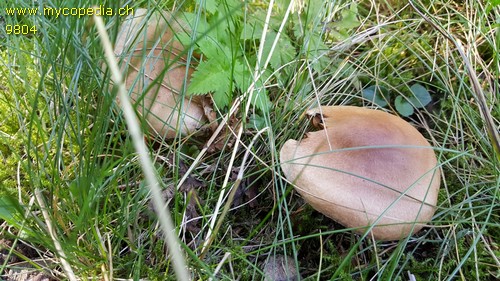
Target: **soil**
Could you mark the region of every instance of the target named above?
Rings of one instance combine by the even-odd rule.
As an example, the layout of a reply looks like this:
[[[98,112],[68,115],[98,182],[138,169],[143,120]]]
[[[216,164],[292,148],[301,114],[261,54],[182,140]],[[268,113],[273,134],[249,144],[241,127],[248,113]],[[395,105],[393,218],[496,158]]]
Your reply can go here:
[[[59,280],[43,271],[43,269],[37,269],[25,260],[28,259],[33,262],[39,261],[40,266],[46,266],[47,262],[41,257],[37,251],[30,247],[19,241],[16,245],[10,256],[9,253],[13,245],[13,241],[6,239],[0,238],[0,280],[5,281],[46,281]],[[19,257],[25,257],[24,259]],[[3,267],[4,263],[6,267]]]

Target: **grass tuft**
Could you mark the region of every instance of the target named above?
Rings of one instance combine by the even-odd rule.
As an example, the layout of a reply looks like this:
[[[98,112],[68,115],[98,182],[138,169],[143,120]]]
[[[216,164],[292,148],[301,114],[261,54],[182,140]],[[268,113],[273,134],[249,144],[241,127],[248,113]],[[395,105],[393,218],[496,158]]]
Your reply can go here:
[[[87,0],[52,3],[8,0],[0,2],[0,224],[0,279],[10,280],[23,273],[27,278],[44,277],[52,279],[133,279],[172,280],[177,279],[248,280],[264,278],[266,261],[279,256],[291,256],[291,265],[305,280],[495,280],[500,278],[499,246],[500,228],[500,165],[498,140],[500,113],[498,89],[500,71],[498,21],[500,10],[495,1],[359,1],[261,1],[209,0],[116,2]],[[352,105],[372,107],[398,114],[397,101],[416,99],[412,86],[420,85],[431,95],[431,103],[404,118],[421,131],[435,149],[443,173],[437,211],[431,223],[417,234],[400,241],[379,242],[357,234],[318,213],[305,203],[284,178],[279,165],[279,150],[288,139],[300,139],[311,129],[304,112],[319,105]],[[126,119],[134,115],[123,114],[115,99],[109,71],[102,67],[107,60],[93,17],[6,14],[7,8],[88,7],[98,4],[115,9],[128,5],[133,8],[164,9],[186,15],[199,32],[182,39],[188,42],[187,61],[200,64],[219,53],[221,72],[226,73],[230,94],[219,89],[214,109],[219,127],[205,136],[180,136],[172,140],[150,137],[146,141],[131,132]],[[112,42],[124,17],[104,16],[104,26]],[[166,197],[173,227],[164,228],[163,217],[154,214]],[[36,34],[8,34],[7,25],[37,26]],[[174,229],[180,246],[173,246],[163,238]],[[380,99],[368,98],[362,90],[379,89]],[[154,195],[156,209],[149,204],[151,185],[161,188]],[[148,130],[142,118],[136,129]],[[145,145],[139,154],[138,143]]]

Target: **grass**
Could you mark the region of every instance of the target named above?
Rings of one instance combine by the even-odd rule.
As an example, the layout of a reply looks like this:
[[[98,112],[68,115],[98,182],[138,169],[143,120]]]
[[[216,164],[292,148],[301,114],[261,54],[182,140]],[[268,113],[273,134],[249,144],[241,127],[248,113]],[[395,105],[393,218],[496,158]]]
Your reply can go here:
[[[305,5],[298,16],[300,0],[285,20],[288,4],[278,1],[270,17],[277,29],[284,23],[284,33],[294,33],[296,54],[281,65],[273,58],[269,62],[265,92],[272,104],[270,111],[259,110],[235,92],[232,105],[217,111],[222,135],[233,135],[233,143],[225,142],[222,150],[213,153],[203,150],[208,138],[190,137],[146,142],[162,189],[167,190],[183,181],[188,192],[175,192],[168,208],[192,279],[249,280],[262,278],[265,259],[279,255],[290,255],[305,280],[410,280],[409,273],[419,280],[494,280],[500,278],[499,155],[495,150],[495,135],[487,133],[488,119],[482,111],[471,71],[477,76],[495,130],[499,129],[500,109],[498,98],[500,73],[498,21],[500,11],[493,1],[424,1],[415,5],[446,34],[441,33],[408,4],[389,0],[376,3],[328,1],[323,9]],[[175,279],[174,270],[163,236],[166,230],[158,222],[149,203],[149,183],[144,179],[143,166],[120,108],[115,101],[115,91],[110,91],[110,75],[101,67],[105,61],[104,51],[92,18],[7,16],[4,8],[33,7],[32,1],[7,1],[0,4],[1,25],[22,24],[39,27],[36,35],[8,35],[4,28],[0,33],[0,205],[0,277],[7,278],[25,268],[58,280],[72,279],[71,274],[81,279]],[[377,84],[388,89],[386,110],[397,114],[393,100],[398,96],[411,97],[410,87],[415,83],[423,84],[432,95],[432,103],[406,119],[421,131],[435,148],[443,173],[438,209],[430,225],[416,235],[400,241],[376,242],[358,235],[318,213],[308,206],[285,180],[279,166],[279,149],[287,139],[300,139],[309,128],[304,111],[319,104],[373,106],[372,102],[362,98],[361,89]],[[231,46],[243,54],[252,75],[260,53],[262,63],[266,62],[266,55],[281,56],[282,45],[261,53],[258,41]],[[162,7],[193,12],[201,24],[205,11],[193,2],[161,1],[139,1],[134,7]],[[253,12],[267,16],[268,1],[246,3],[244,17],[249,23]],[[113,37],[122,18],[106,16],[107,32]],[[470,70],[455,46],[445,34],[459,40],[470,63]],[[58,7],[74,7],[73,1],[60,1]],[[78,5],[87,8],[97,2],[85,0]],[[118,9],[119,3],[105,1],[104,5]],[[223,122],[232,108],[235,117]],[[219,224],[218,232],[210,227]],[[293,22],[295,30],[286,25]],[[342,25],[327,24],[333,21]]]

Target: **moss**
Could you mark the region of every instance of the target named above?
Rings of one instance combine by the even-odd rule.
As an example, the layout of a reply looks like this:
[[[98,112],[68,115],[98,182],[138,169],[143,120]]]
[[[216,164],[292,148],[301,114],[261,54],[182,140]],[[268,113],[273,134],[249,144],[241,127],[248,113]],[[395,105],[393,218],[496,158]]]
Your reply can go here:
[[[32,184],[29,180],[31,174],[38,173],[41,167],[51,169],[51,160],[55,158],[57,152],[56,148],[50,148],[49,140],[51,136],[54,120],[51,120],[49,112],[50,108],[48,100],[44,95],[45,92],[51,92],[51,88],[46,85],[42,92],[38,87],[41,76],[36,67],[39,63],[33,54],[35,47],[31,41],[22,42],[18,44],[19,49],[0,50],[0,60],[5,63],[0,64],[0,114],[0,186],[5,187],[0,190],[0,194],[14,194],[19,184],[26,193]],[[51,186],[50,179],[40,180],[37,186]],[[45,171],[52,175],[51,171]]]
[[[20,129],[19,111],[16,107],[15,95],[21,94],[25,92],[23,85],[15,76],[20,74],[16,72],[14,67],[8,67],[10,61],[8,51],[0,51],[0,60],[8,63],[6,64],[0,64],[0,87],[2,90],[0,96],[0,176],[0,186],[5,187],[0,190],[0,195],[10,194],[14,193],[17,185],[17,178],[19,161],[21,161],[24,141],[22,133]]]

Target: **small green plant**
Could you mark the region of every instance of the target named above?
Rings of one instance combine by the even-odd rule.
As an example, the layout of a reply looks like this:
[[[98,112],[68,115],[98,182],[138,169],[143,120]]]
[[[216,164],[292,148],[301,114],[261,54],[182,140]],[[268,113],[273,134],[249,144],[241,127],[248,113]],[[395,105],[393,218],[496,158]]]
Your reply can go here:
[[[204,7],[199,7],[206,17],[200,18],[194,14],[185,13],[186,18],[191,27],[193,34],[182,34],[178,37],[186,45],[190,45],[193,40],[195,44],[195,51],[202,54],[202,58],[193,74],[188,90],[188,95],[194,95],[211,93],[216,106],[221,109],[226,108],[232,101],[234,92],[246,92],[252,83],[252,63],[246,59],[245,49],[241,46],[244,39],[247,26],[243,24],[244,11],[238,1],[215,0],[217,1],[208,1]],[[263,86],[265,79],[261,77],[255,83],[256,93],[251,103],[266,113],[269,109],[269,98]],[[192,37],[194,33],[198,37]]]
[[[178,35],[178,39],[191,48],[186,57],[197,60],[188,95],[211,94],[222,117],[244,93],[252,92],[253,99],[243,99],[239,107],[254,104],[235,118],[245,126],[240,140],[218,152],[204,155],[188,176],[205,186],[196,189],[196,214],[187,214],[189,197],[178,189],[171,201],[173,218],[192,278],[203,280],[261,280],[264,276],[260,264],[267,257],[278,254],[293,256],[303,278],[310,280],[363,280],[374,279],[407,280],[410,272],[418,280],[497,280],[499,276],[499,201],[500,171],[491,142],[485,135],[484,120],[479,111],[461,58],[450,44],[403,1],[295,1],[275,0],[272,8],[269,1],[209,0],[134,1],[134,8],[162,9],[175,12],[197,32]],[[72,279],[61,267],[64,257],[79,279],[129,279],[174,280],[172,263],[154,218],[147,216],[149,195],[135,150],[116,104],[115,93],[109,90],[109,76],[102,72],[103,50],[90,17],[6,16],[3,7],[34,7],[33,0],[0,1],[0,24],[35,24],[38,31],[36,36],[11,36],[0,30],[0,258],[0,279],[8,279],[29,264],[29,271],[48,272],[61,279]],[[406,240],[381,242],[364,239],[306,206],[283,176],[279,163],[279,150],[287,139],[301,139],[308,130],[304,111],[319,105],[378,105],[392,108],[404,116],[427,104],[422,125],[416,117],[413,122],[425,130],[438,157],[443,176],[436,213],[430,225]],[[494,119],[498,121],[499,56],[497,27],[498,1],[425,1],[418,7],[465,46],[474,70],[478,75]],[[148,142],[164,187],[176,185],[183,175],[179,159],[188,168],[204,148],[204,138],[188,137],[169,141]],[[231,205],[204,259],[199,257],[218,203],[224,207],[238,171],[243,171],[239,203]],[[123,17],[104,17],[109,34],[115,34]],[[75,1],[61,0],[54,7],[75,7]],[[97,1],[81,0],[77,6],[90,7]],[[122,2],[105,0],[103,4],[119,8]],[[257,130],[268,128],[249,146]],[[242,156],[251,155],[246,166],[241,164]],[[25,253],[20,245],[34,250]],[[269,15],[269,28],[263,24]],[[190,223],[200,228],[187,229]],[[229,183],[223,186],[226,175]]]
[[[274,8],[267,29],[265,29],[266,10],[258,4],[242,7],[242,2],[231,0],[212,0],[206,2],[205,6],[197,7],[204,16],[200,17],[193,13],[183,13],[194,33],[178,35],[179,39],[187,46],[194,45],[194,51],[203,55],[192,76],[187,94],[194,95],[211,93],[216,106],[221,109],[227,107],[233,100],[235,93],[243,94],[253,89],[254,95],[250,103],[263,113],[268,113],[271,106],[271,97],[266,85],[273,84],[284,90],[303,61],[309,62],[316,73],[322,72],[329,64],[327,42],[331,43],[347,40],[349,32],[361,24],[357,19],[357,6],[355,2],[343,10],[338,18],[321,20],[326,16],[322,9],[325,5],[324,1],[314,0],[297,9],[287,22],[280,21],[287,15],[287,6],[280,2]]]
[[[358,7],[356,2],[352,2],[349,7],[341,10],[341,15],[339,19],[335,19],[331,21],[328,25],[329,29],[328,36],[334,41],[340,42],[345,40],[349,40],[353,29],[358,28],[361,24],[358,18]]]
[[[407,117],[413,114],[415,109],[422,108],[428,105],[432,100],[431,96],[427,89],[419,83],[414,83],[409,89],[411,94],[410,97],[405,97],[401,95],[397,95],[394,99],[393,102],[396,109],[401,115]],[[373,85],[366,88],[362,90],[362,95],[364,98],[381,107],[384,107],[388,105],[388,100],[391,100],[391,97],[394,96],[386,87]]]

